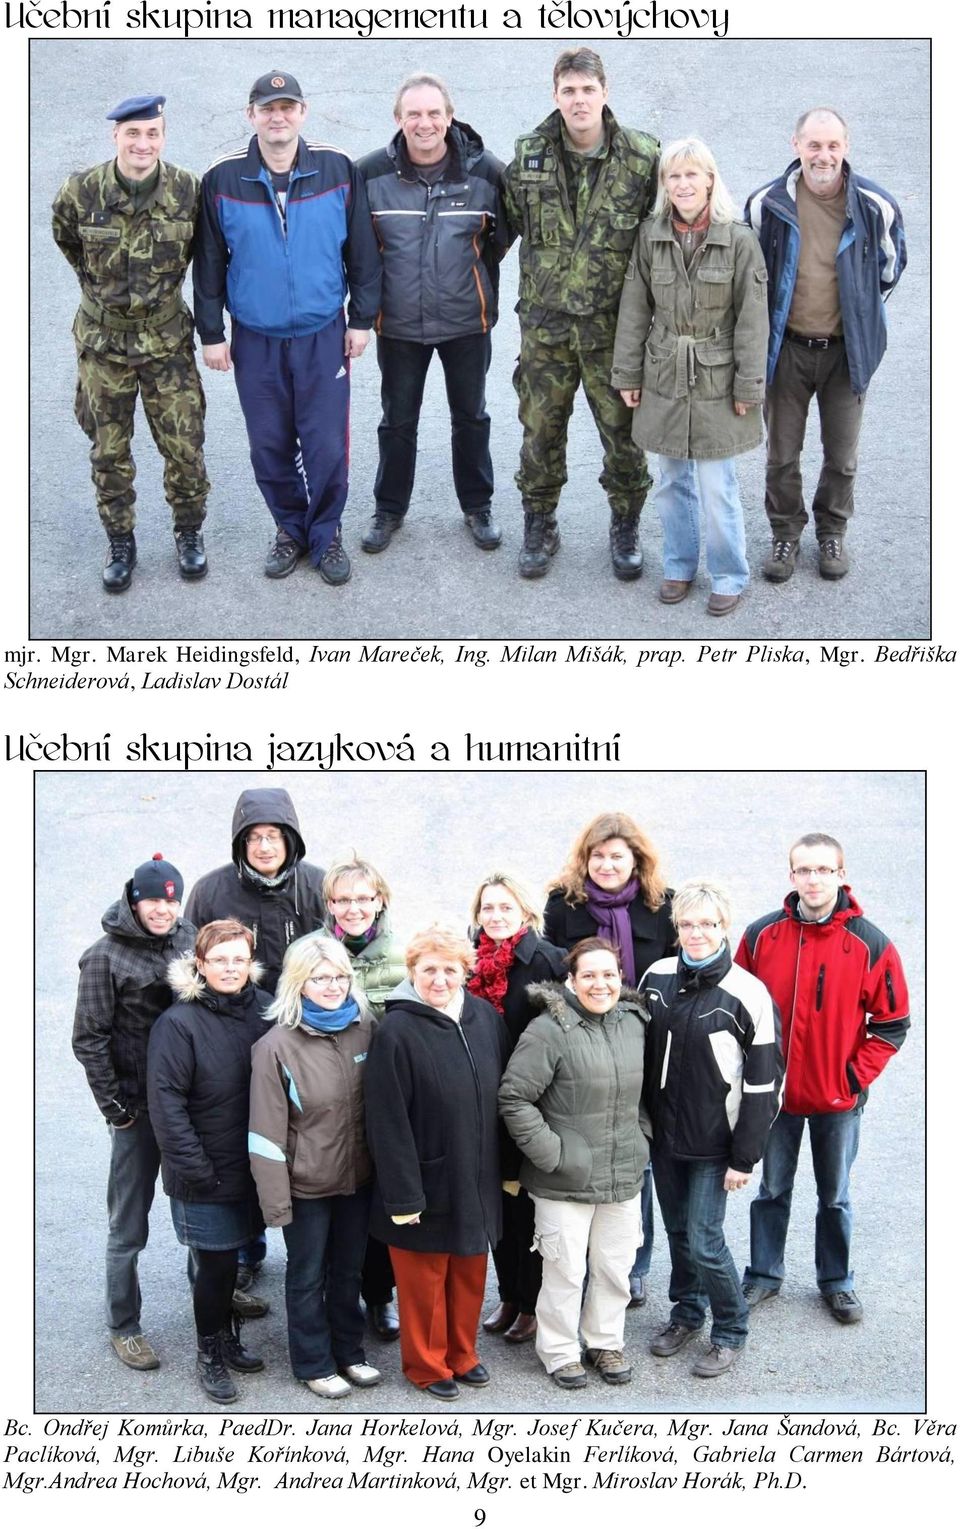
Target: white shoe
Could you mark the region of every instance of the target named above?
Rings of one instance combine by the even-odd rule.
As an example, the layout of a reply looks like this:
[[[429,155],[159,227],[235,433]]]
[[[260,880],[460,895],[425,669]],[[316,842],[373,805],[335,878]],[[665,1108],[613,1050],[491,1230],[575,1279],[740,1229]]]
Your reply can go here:
[[[382,1378],[380,1371],[365,1362],[343,1366],[341,1372],[352,1384],[360,1388],[371,1387],[379,1384]]]
[[[350,1387],[347,1381],[337,1374],[333,1374],[329,1376],[306,1380],[305,1385],[315,1394],[328,1399],[338,1399],[350,1394]]]

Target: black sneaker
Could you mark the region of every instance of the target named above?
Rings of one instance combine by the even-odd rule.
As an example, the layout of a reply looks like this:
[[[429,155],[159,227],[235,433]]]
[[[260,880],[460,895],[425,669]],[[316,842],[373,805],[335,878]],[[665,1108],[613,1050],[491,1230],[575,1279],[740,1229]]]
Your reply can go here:
[[[760,1284],[754,1281],[744,1280],[742,1287],[743,1297],[749,1309],[754,1309],[766,1300],[776,1297],[780,1289]]]
[[[615,576],[622,581],[633,581],[641,575],[643,567],[643,553],[638,541],[639,511],[626,515],[612,515],[609,534],[611,560]]]
[[[464,520],[476,546],[482,550],[494,550],[500,546],[502,538],[501,530],[493,520],[491,509],[486,507],[470,512],[464,512]]]
[[[560,544],[560,535],[555,513],[534,512],[527,510],[524,514],[524,539],[518,562],[518,570],[521,577],[529,579],[541,577],[546,574],[550,558],[554,556]]]
[[[108,532],[108,555],[102,573],[102,585],[108,592],[117,593],[126,590],[131,583],[133,570],[137,560],[137,553],[134,533]]]
[[[179,572],[184,579],[190,580],[202,578],[208,572],[208,564],[204,546],[202,529],[198,526],[179,529],[174,532]]]
[[[399,529],[403,518],[387,511],[376,510],[361,540],[361,549],[368,553],[376,553],[385,549],[389,544],[393,536]]]
[[[296,542],[285,532],[278,529],[273,546],[269,550],[264,565],[264,576],[273,579],[280,579],[289,576],[293,571],[303,552]]]
[[[342,543],[341,530],[338,528],[334,539],[323,555],[318,566],[322,579],[329,584],[335,586],[344,584],[351,578],[351,563]]]
[[[234,1289],[232,1300],[232,1310],[236,1315],[244,1320],[250,1320],[260,1318],[268,1314],[270,1310],[270,1303],[262,1297],[248,1290],[243,1290],[238,1287]]]

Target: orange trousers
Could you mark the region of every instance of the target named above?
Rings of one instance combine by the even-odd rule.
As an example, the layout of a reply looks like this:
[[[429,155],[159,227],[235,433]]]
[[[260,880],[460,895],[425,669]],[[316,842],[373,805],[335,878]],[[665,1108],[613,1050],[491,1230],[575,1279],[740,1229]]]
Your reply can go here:
[[[485,1290],[487,1254],[465,1256],[443,1253],[415,1252],[389,1247],[395,1276],[400,1318],[400,1344],[403,1373],[411,1382],[420,1387],[467,1372],[479,1362],[475,1345]]]

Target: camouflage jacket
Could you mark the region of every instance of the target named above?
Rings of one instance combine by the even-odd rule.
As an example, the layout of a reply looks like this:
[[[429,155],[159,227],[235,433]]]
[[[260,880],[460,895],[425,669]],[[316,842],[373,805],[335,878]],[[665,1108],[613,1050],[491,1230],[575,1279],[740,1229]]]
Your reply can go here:
[[[563,159],[562,118],[556,110],[533,132],[517,139],[514,157],[506,172],[505,199],[511,235],[520,237],[520,296],[518,305],[521,321],[550,325],[551,315],[605,317],[598,327],[611,344],[626,268],[640,224],[651,208],[656,192],[659,144],[654,137],[639,131],[620,127],[609,108],[605,107],[606,149],[587,209],[579,229],[570,202]]]
[[[191,257],[199,206],[199,179],[190,172],[161,162],[159,183],[146,205],[137,212],[115,174],[114,159],[68,178],[53,203],[53,238],[74,269],[81,284],[81,306],[74,323],[74,336],[80,348],[137,359],[170,354],[192,337],[193,318],[182,296],[182,286]]]

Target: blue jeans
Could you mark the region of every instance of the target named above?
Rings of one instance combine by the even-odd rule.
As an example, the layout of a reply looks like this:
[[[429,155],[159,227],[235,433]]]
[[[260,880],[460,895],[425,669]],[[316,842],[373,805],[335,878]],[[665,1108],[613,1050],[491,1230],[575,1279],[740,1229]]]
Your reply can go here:
[[[712,592],[722,595],[739,595],[749,582],[742,508],[734,459],[690,460],[657,457],[659,479],[654,498],[663,529],[663,578],[690,582],[695,577],[700,555],[700,505],[705,517],[706,564]]]
[[[141,1297],[138,1276],[138,1254],[147,1245],[150,1213],[161,1155],[145,1108],[130,1127],[120,1130],[110,1127],[111,1156],[107,1190],[108,1232],[106,1255],[106,1302],[108,1326],[115,1337],[140,1333]]]
[[[361,1273],[367,1241],[371,1192],[369,1185],[350,1195],[337,1195],[316,1199],[292,1199],[293,1221],[282,1228],[287,1250],[286,1301],[289,1347],[293,1374],[300,1380],[328,1377],[344,1366],[366,1362],[363,1346],[364,1319],[360,1304]]]
[[[644,1172],[641,1189],[641,1224],[643,1243],[637,1248],[634,1264],[630,1272],[630,1278],[645,1278],[649,1274],[654,1242],[653,1197],[653,1183],[651,1166],[649,1162]]]
[[[848,1112],[801,1116],[781,1112],[770,1131],[764,1156],[761,1188],[751,1206],[751,1259],[743,1278],[777,1291],[785,1275],[784,1254],[797,1163],[805,1122],[809,1127],[811,1153],[818,1197],[815,1231],[815,1261],[818,1286],[823,1294],[853,1289],[854,1275],[849,1263],[853,1219],[850,1198],[850,1174],[858,1152],[862,1106]]]
[[[491,358],[491,335],[487,332],[452,339],[432,345],[378,336],[377,353],[381,376],[382,419],[378,429],[379,463],[374,489],[376,509],[402,518],[409,506],[416,470],[418,424],[427,373],[434,351],[438,354],[443,371],[451,422],[452,466],[454,486],[462,512],[468,514],[489,507],[495,485],[490,450],[490,418],[486,411],[485,382]]]
[[[653,1169],[659,1204],[670,1247],[671,1261],[670,1299],[673,1303],[670,1321],[698,1330],[704,1325],[708,1302],[712,1312],[711,1344],[735,1349],[745,1344],[748,1327],[748,1310],[735,1264],[722,1232],[728,1196],[723,1187],[727,1164],[723,1160],[688,1161],[654,1150]]]

